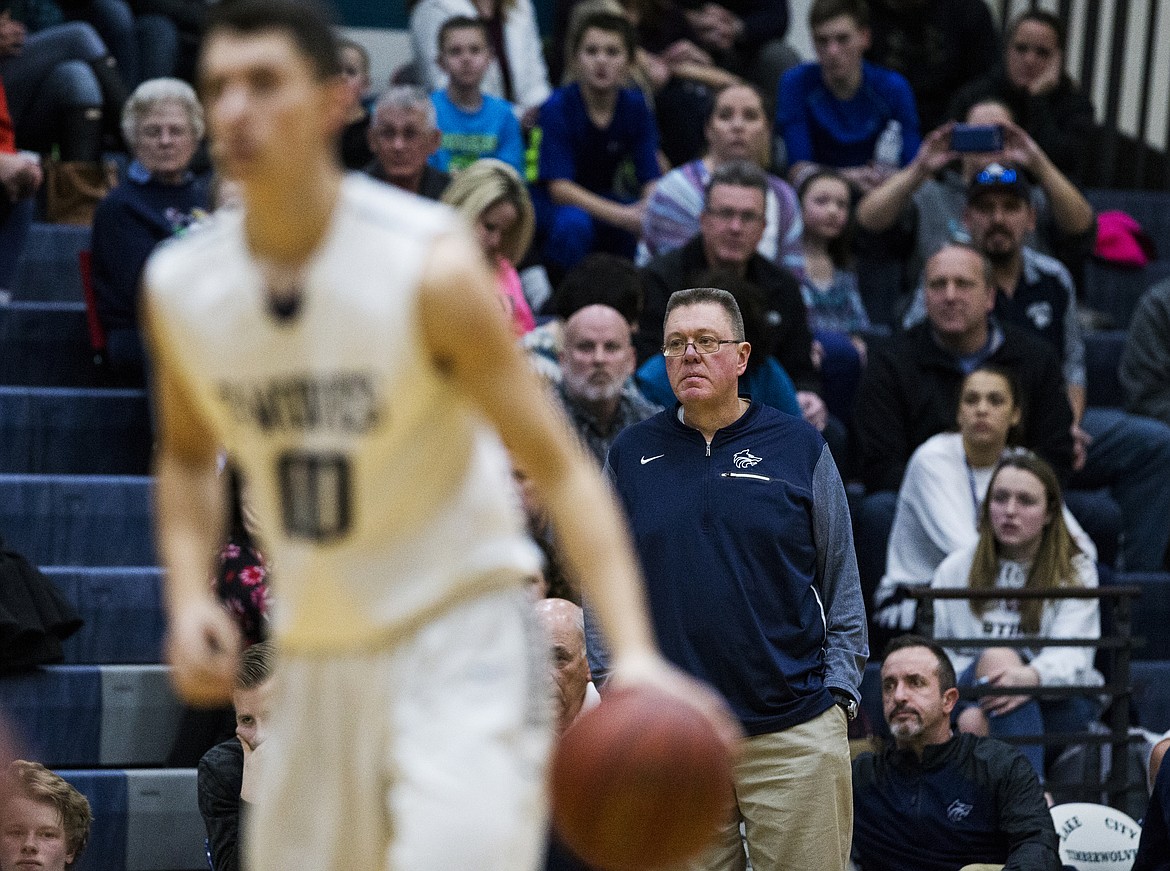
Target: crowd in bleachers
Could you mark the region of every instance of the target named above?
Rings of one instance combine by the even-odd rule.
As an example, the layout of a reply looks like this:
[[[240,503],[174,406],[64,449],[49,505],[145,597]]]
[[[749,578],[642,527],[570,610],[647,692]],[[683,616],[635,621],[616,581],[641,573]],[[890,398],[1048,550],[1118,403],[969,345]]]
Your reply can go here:
[[[814,0],[808,17],[817,58],[802,62],[786,41],[788,4],[771,0],[556,0],[553,38],[542,42],[530,0],[418,0],[408,4],[415,61],[375,88],[366,51],[355,41],[341,46],[348,104],[337,152],[347,169],[452,206],[464,216],[497,277],[501,307],[600,466],[620,429],[674,403],[660,351],[666,298],[696,284],[723,287],[737,299],[752,352],[740,389],[820,430],[847,484],[875,660],[885,640],[915,626],[911,586],[1023,586],[1139,584],[1132,722],[1157,735],[1170,727],[1170,573],[1170,194],[1079,189],[1094,156],[1093,105],[1064,68],[1065,21],[1033,10],[998,29],[984,0]],[[68,637],[34,670],[2,647],[0,703],[27,755],[63,772],[94,806],[94,828],[76,869],[197,868],[205,859],[193,766],[230,728],[231,713],[205,719],[184,711],[165,688],[158,562],[150,536],[150,364],[139,333],[139,279],[153,248],[236,205],[230,180],[212,176],[200,102],[190,84],[205,5],[197,0],[0,0],[0,541],[41,568],[75,618],[32,629]],[[1041,571],[998,538],[985,497],[1005,464],[1037,478],[1061,556]],[[268,572],[238,483],[235,515],[216,587],[252,642],[263,638]],[[955,655],[960,684],[985,679],[1042,686],[1101,681],[1090,650],[1059,647],[1026,652],[993,670],[983,656]],[[1011,734],[1082,729],[1105,716],[1095,697],[1025,704],[1011,726],[993,698],[954,715],[963,731]],[[1003,620],[1055,638],[1102,634],[1095,600],[1072,608],[1022,611]],[[524,499],[530,530],[548,559],[539,594],[581,601],[556,560],[556,538],[538,506]],[[990,611],[951,601],[945,631],[984,627]],[[884,732],[879,692],[862,699],[871,733]],[[1059,754],[1038,748],[1028,757],[1041,776]]]

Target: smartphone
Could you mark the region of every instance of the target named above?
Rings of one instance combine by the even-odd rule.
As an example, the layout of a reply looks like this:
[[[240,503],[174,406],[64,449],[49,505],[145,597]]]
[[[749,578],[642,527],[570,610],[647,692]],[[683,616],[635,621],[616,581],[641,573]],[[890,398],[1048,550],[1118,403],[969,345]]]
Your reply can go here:
[[[979,125],[955,124],[951,133],[951,149],[960,152],[997,152],[1003,150],[1003,127],[999,125]]]

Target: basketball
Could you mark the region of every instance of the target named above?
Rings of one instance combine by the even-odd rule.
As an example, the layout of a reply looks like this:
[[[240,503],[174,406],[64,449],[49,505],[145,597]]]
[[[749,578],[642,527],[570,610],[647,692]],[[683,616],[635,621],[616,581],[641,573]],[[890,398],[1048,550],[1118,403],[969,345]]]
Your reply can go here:
[[[700,853],[729,818],[733,797],[731,755],[709,723],[689,706],[663,693],[640,688],[623,688],[606,695],[601,704],[580,716],[562,735],[551,765],[551,794],[554,825],[564,842],[585,861],[604,871],[644,871],[674,864]]]

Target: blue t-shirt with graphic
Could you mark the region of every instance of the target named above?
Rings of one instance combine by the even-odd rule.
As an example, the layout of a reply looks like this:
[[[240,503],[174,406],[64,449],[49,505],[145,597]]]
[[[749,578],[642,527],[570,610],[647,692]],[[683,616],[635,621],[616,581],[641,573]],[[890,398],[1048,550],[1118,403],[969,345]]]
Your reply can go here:
[[[484,93],[480,108],[473,112],[461,108],[451,101],[444,89],[432,92],[431,99],[437,113],[437,126],[441,134],[441,146],[427,161],[435,168],[445,172],[456,172],[465,168],[480,158],[489,157],[505,161],[523,175],[523,144],[520,126],[509,102]]]

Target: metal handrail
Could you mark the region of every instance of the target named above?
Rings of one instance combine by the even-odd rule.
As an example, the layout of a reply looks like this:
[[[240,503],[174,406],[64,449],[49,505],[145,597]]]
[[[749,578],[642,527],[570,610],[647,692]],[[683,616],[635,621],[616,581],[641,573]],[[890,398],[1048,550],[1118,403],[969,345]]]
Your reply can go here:
[[[1004,739],[1013,744],[1065,745],[1072,744],[1109,744],[1113,750],[1110,776],[1097,783],[1084,782],[1086,787],[1105,792],[1111,806],[1122,810],[1126,790],[1135,785],[1130,782],[1127,748],[1130,742],[1128,712],[1132,688],[1130,670],[1131,652],[1137,639],[1132,635],[1132,600],[1142,594],[1141,588],[1133,585],[1097,587],[1058,587],[1023,589],[997,588],[975,589],[953,588],[939,589],[917,586],[903,586],[905,595],[918,601],[917,631],[945,647],[1092,647],[1104,651],[1109,658],[1110,682],[1104,685],[1074,684],[1049,687],[964,687],[960,693],[966,698],[977,698],[987,695],[1026,695],[1056,697],[1086,695],[1109,696],[1112,700],[1108,733],[1054,733]],[[1097,638],[1047,639],[1033,635],[1022,635],[1009,638],[934,638],[934,600],[969,600],[1098,599],[1110,609],[1111,633]]]

